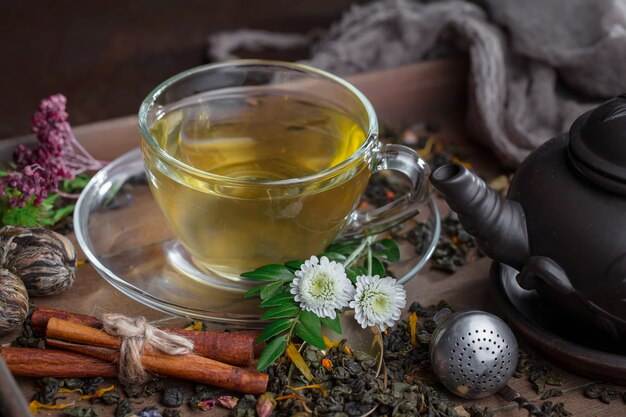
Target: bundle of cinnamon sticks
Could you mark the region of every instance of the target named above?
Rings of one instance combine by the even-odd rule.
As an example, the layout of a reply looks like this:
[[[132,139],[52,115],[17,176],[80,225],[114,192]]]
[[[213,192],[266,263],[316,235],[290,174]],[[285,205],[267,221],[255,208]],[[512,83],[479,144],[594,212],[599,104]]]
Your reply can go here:
[[[109,335],[101,329],[102,323],[95,317],[51,309],[39,308],[31,316],[33,330],[46,334],[46,346],[55,348],[37,349],[10,347],[1,347],[0,352],[12,373],[21,376],[41,377],[45,376],[66,377],[113,377],[118,374],[115,364],[120,346],[120,339]],[[145,348],[141,360],[146,369],[158,375],[173,377],[195,381],[248,394],[260,394],[266,391],[268,375],[251,369],[254,360],[255,346],[255,334],[250,332],[221,333],[178,329],[163,329],[186,337],[194,342],[194,353],[183,355],[168,355],[149,347]]]

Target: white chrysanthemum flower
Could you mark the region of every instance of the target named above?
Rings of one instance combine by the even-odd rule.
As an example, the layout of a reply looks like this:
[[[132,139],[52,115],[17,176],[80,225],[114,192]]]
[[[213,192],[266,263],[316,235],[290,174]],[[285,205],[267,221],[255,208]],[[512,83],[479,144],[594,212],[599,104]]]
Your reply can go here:
[[[336,317],[336,309],[342,309],[347,307],[354,293],[354,288],[351,282],[347,277],[343,265],[334,261],[330,261],[323,255],[319,261],[317,256],[313,256],[301,266],[300,270],[295,272],[296,277],[291,283],[291,293],[295,295],[294,300],[298,302],[303,310],[310,311],[320,317],[327,317],[332,319]]]
[[[357,276],[356,291],[354,300],[350,302],[349,306],[355,309],[355,317],[358,323],[363,327],[378,325],[382,331],[393,326],[396,321],[400,318],[401,310],[406,304],[406,292],[402,285],[396,283],[395,279],[387,277],[381,279],[378,275],[372,276],[367,275]]]

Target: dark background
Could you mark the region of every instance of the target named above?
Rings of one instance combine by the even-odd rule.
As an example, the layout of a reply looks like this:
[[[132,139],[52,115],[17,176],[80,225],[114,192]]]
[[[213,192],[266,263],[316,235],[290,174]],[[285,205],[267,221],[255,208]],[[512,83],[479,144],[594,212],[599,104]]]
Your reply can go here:
[[[0,102],[0,139],[30,133],[30,119],[40,99],[60,92],[67,96],[70,122],[75,125],[136,113],[141,101],[151,89],[166,78],[191,67],[207,63],[207,36],[213,32],[246,28],[305,33],[318,28],[326,28],[354,3],[349,0],[160,0],[63,1],[45,0],[38,1],[0,0],[0,74],[2,98]],[[291,55],[269,54],[270,58],[295,59],[304,57],[307,51],[290,51]]]

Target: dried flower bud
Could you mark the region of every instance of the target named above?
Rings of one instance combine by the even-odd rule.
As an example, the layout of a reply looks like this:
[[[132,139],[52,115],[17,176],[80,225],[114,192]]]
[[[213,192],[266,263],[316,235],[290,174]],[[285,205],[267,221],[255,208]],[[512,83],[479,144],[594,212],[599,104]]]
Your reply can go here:
[[[27,316],[29,305],[29,301],[28,294],[24,285],[20,278],[11,272],[5,269],[0,269],[0,333],[8,332],[17,328],[22,325]]]
[[[221,396],[216,399],[216,400],[219,405],[227,409],[234,409],[237,405],[239,400],[237,397],[229,396]]]
[[[268,417],[273,411],[276,406],[275,394],[271,392],[266,392],[259,396],[257,400],[256,408],[257,416],[260,417]]]
[[[76,266],[76,252],[71,242],[64,236],[47,229],[6,226],[0,229],[0,265],[9,270],[21,278],[30,296],[38,297],[58,294],[68,288],[74,282]]]

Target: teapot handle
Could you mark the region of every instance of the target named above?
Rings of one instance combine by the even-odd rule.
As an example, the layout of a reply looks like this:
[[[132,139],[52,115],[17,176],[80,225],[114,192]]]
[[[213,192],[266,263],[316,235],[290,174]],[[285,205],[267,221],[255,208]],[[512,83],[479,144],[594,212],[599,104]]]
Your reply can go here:
[[[549,258],[542,256],[531,256],[524,265],[517,277],[517,281],[522,288],[529,290],[536,289],[537,281],[540,280],[544,282],[557,292],[565,295],[575,293],[575,290],[565,272],[556,262]]]

